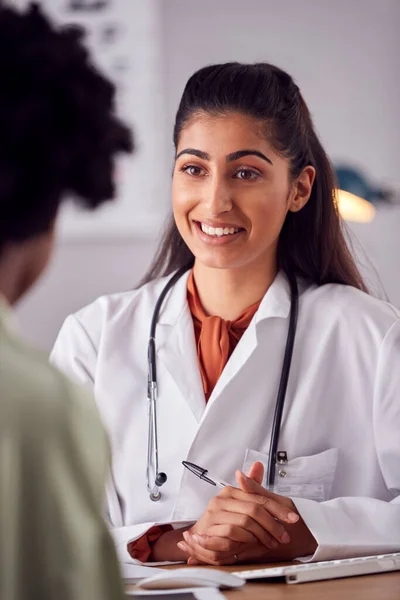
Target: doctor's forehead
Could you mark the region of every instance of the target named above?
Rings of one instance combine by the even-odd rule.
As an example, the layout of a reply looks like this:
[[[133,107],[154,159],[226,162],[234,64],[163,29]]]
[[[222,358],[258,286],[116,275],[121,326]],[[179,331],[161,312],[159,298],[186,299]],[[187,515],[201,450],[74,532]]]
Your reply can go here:
[[[259,150],[265,154],[278,156],[272,145],[267,139],[265,125],[253,117],[237,113],[230,113],[218,115],[201,112],[192,116],[181,131],[177,148],[177,156],[184,148],[193,148],[209,154],[210,158],[214,156],[226,155],[244,148],[253,148]]]

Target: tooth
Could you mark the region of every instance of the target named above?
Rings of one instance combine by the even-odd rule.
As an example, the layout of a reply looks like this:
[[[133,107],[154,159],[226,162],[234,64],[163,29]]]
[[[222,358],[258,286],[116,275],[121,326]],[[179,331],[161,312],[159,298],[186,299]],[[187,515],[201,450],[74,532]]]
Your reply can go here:
[[[229,231],[230,234],[234,234],[235,233],[235,229],[234,228],[230,228]]]
[[[216,231],[215,228],[211,227],[209,227],[207,232],[209,236],[210,235],[215,235]]]
[[[219,227],[214,231],[216,231],[216,235],[219,236],[223,236],[224,232],[224,229],[220,227]]]
[[[201,224],[201,230],[204,232],[206,232],[206,227],[202,222]]]
[[[230,232],[229,228],[227,227],[226,226],[223,230],[224,235],[228,235]]]

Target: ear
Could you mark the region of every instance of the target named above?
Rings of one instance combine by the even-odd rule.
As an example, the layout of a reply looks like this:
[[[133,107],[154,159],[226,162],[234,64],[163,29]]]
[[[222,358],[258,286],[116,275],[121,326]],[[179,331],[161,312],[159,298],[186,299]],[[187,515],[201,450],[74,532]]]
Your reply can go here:
[[[307,203],[310,197],[316,173],[315,168],[310,165],[305,167],[300,175],[294,183],[289,206],[289,211],[294,212],[299,212]]]

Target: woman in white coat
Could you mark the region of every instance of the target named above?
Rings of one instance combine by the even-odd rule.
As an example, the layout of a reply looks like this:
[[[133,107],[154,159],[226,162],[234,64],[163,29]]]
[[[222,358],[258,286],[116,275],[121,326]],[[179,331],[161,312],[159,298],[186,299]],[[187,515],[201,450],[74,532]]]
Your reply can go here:
[[[334,179],[329,161],[315,133],[309,113],[297,86],[287,74],[269,64],[241,65],[234,63],[203,68],[189,79],[178,110],[174,134],[176,153],[172,187],[173,215],[151,271],[138,289],[103,297],[66,319],[51,357],[58,366],[93,389],[112,442],[114,474],[108,492],[108,517],[122,560],[162,561],[169,560],[223,564],[295,558],[319,560],[400,550],[400,315],[393,307],[368,295],[344,240],[334,198]],[[148,409],[147,390],[147,351],[150,325],[156,302],[171,274],[181,268],[187,270],[168,293],[160,309],[155,338],[158,386],[157,423],[160,470],[168,474],[158,502],[151,501],[146,482]],[[267,466],[273,420],[292,308],[291,287],[294,279],[300,293],[297,328],[278,444],[282,463],[276,466],[274,493],[267,491],[263,467]],[[232,484],[220,492],[182,467],[183,459],[199,465]],[[245,479],[237,470],[250,474],[253,481]]]

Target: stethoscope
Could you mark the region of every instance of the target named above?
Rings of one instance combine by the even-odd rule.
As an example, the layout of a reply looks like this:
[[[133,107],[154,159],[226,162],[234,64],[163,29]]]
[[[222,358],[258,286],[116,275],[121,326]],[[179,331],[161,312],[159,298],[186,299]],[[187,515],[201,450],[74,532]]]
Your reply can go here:
[[[146,474],[147,480],[147,490],[152,501],[158,501],[161,497],[160,487],[167,481],[167,474],[159,471],[158,456],[157,416],[157,399],[158,393],[156,363],[156,346],[155,333],[161,307],[167,294],[180,278],[190,267],[186,266],[177,271],[170,279],[163,289],[156,303],[152,317],[148,347],[148,438]],[[286,452],[277,452],[282,417],[291,364],[297,325],[299,297],[297,282],[295,276],[288,276],[291,292],[291,303],[288,332],[279,386],[276,401],[270,444],[267,472],[267,484],[269,489],[273,489],[275,478],[276,464],[282,462],[282,456],[286,456]]]

